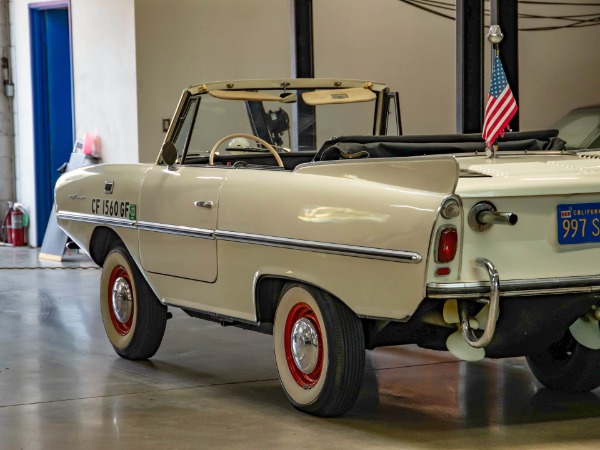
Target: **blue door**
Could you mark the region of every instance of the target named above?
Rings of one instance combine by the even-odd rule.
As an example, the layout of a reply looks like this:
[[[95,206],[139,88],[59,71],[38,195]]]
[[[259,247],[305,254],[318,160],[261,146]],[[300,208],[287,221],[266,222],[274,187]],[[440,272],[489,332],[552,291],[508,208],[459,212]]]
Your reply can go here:
[[[53,203],[53,192],[55,184],[60,174],[57,169],[69,159],[74,144],[71,56],[68,8],[53,3],[51,8],[30,6],[30,17],[34,122],[36,215],[38,243],[43,239]]]

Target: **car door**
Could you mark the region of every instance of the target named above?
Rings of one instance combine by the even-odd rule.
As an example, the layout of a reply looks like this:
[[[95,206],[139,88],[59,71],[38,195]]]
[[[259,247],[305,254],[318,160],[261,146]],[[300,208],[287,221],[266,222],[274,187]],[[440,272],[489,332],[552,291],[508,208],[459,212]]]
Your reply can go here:
[[[178,166],[170,169],[163,165],[158,165],[149,170],[143,181],[137,215],[138,219],[140,255],[142,265],[146,271],[154,273],[207,282],[214,282],[217,278],[217,247],[214,233],[216,229],[219,191],[224,179],[220,171],[213,168]]]

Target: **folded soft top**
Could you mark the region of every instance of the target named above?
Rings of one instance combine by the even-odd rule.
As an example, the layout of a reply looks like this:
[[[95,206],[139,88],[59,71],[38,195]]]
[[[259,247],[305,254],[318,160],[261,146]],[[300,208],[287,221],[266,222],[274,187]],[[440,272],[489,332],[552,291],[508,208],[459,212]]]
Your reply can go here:
[[[480,134],[450,134],[444,135],[388,136],[343,136],[332,139],[326,142],[315,156],[314,161],[341,159],[349,159],[369,157],[373,158],[413,156],[460,153],[483,152],[486,146]],[[558,130],[542,130],[538,131],[516,132],[507,133],[498,142],[499,150],[561,150],[565,148],[564,143],[558,136]]]

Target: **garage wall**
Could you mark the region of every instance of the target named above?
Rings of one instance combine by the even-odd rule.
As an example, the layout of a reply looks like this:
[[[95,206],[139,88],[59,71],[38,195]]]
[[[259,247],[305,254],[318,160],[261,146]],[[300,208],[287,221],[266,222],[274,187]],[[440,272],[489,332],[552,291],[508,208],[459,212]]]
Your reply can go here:
[[[365,78],[386,83],[391,89],[399,92],[404,132],[408,134],[439,133],[455,131],[455,23],[427,14],[396,0],[379,0],[372,2],[357,0],[313,0],[314,14],[314,39],[316,76],[333,77]]]
[[[139,142],[139,159],[143,162],[151,162],[155,160],[165,135],[162,130],[162,118],[171,118],[182,91],[186,87],[204,82],[229,79],[290,77],[290,6],[288,1],[274,0],[241,1],[237,0],[135,0],[135,20],[137,51]]]
[[[420,10],[397,0],[378,0],[374,2],[359,0],[313,0],[315,31],[315,63],[317,76],[345,76],[374,79],[385,82],[400,93],[404,129],[406,134],[439,133],[452,133],[456,131],[455,114],[455,22]],[[548,127],[572,107],[600,103],[600,59],[597,54],[600,41],[600,26],[549,31],[520,32],[519,41],[521,130]],[[569,6],[561,9],[546,6],[519,4],[520,12],[552,14],[597,13],[599,7],[591,8]],[[522,21],[520,27],[557,25],[555,21]],[[485,99],[489,83],[489,71],[486,76]],[[486,40],[486,58],[489,50]]]
[[[137,162],[137,126],[134,21],[133,0],[71,0],[73,69],[76,135],[81,138],[84,132],[96,133],[101,137],[103,160],[113,162]],[[35,211],[34,158],[34,149],[29,27],[29,4],[43,1],[10,0],[9,5],[11,28],[12,56],[13,75],[15,86],[15,136],[17,200],[25,205],[28,211]],[[28,242],[37,242],[35,214],[31,214]]]
[[[101,142],[101,151],[103,160],[109,162],[137,162],[138,139],[137,134],[138,123],[136,86],[134,0],[71,0],[72,8],[72,24],[74,87],[76,135],[79,139],[86,132],[99,135]]]
[[[534,129],[553,124],[566,112],[576,107],[600,103],[600,58],[599,54],[600,38],[600,26],[593,27],[537,32],[521,32],[519,62],[520,66],[520,103],[521,125],[523,129]]]
[[[29,3],[34,3],[20,0],[9,0],[9,14],[11,26],[11,57],[13,81],[15,85],[14,110],[15,132],[15,172],[16,186],[16,200],[24,205],[29,212],[35,211],[35,193],[34,150],[31,65],[30,56]],[[36,227],[36,215],[31,213],[29,231],[28,242],[35,242],[37,239],[35,231]]]
[[[14,133],[12,109],[12,99],[7,97],[2,93],[0,93],[0,220],[3,220],[8,209],[7,202],[15,200],[14,183],[14,170],[13,139]],[[8,6],[6,1],[0,5],[0,44],[2,57],[10,58],[12,49],[10,48]]]

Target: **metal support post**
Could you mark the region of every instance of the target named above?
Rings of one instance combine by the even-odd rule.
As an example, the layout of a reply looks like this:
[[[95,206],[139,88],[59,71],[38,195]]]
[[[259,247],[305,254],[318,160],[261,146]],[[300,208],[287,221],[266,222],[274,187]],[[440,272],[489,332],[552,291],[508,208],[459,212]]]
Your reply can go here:
[[[292,76],[296,78],[314,78],[313,33],[312,8],[312,0],[291,0],[291,22],[292,26],[291,35],[292,46],[291,51]],[[293,131],[293,146],[299,150],[316,148],[316,121],[315,108],[304,103],[299,94],[298,101],[293,108],[293,113],[297,126]]]
[[[504,37],[501,50],[501,59],[507,79],[515,99],[519,105],[519,75],[518,52],[518,0],[490,0],[491,18],[491,23],[499,25],[503,31]],[[519,131],[519,112],[517,112],[510,122],[510,128],[514,131]]]
[[[456,89],[456,120],[458,133],[477,133],[482,131],[483,110],[483,3],[479,0],[457,0],[456,7]]]

